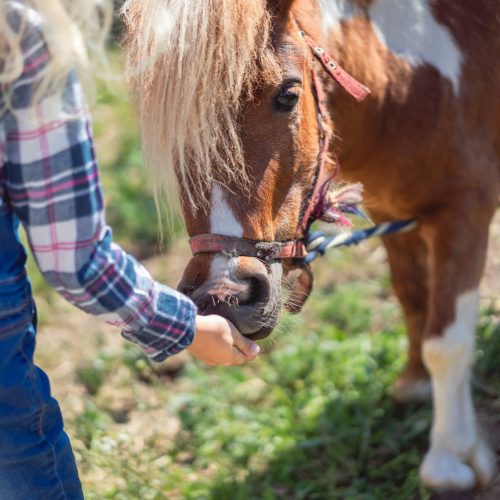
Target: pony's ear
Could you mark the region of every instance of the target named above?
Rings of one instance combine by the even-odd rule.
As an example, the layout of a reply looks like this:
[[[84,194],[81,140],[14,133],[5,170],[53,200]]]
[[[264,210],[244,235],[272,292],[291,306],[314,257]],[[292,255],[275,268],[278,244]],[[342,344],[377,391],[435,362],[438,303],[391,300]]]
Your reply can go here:
[[[288,311],[294,314],[300,312],[311,292],[313,287],[313,274],[310,265],[307,264],[298,268],[291,270],[287,277],[290,289],[288,300],[284,306]]]

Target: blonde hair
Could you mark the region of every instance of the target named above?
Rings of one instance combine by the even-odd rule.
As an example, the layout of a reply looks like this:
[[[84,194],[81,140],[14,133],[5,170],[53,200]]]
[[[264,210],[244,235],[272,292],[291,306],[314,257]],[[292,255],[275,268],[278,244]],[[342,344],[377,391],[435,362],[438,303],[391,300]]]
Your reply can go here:
[[[278,80],[279,70],[270,46],[271,17],[266,8],[266,0],[127,0],[122,10],[128,30],[125,42],[131,85],[138,105],[142,136],[143,151],[157,200],[163,194],[170,198],[180,182],[185,191],[184,203],[196,211],[201,206],[208,207],[208,196],[213,182],[244,184],[248,180],[238,124],[238,117],[244,103],[251,99],[259,79]]]
[[[41,98],[49,87],[55,90],[61,89],[71,69],[76,67],[79,71],[79,77],[85,82],[87,91],[92,88],[92,81],[95,73],[92,69],[94,62],[105,61],[105,42],[112,18],[112,0],[0,0],[0,83],[4,105],[8,106],[8,95],[9,85],[16,81],[23,73],[25,58],[22,47],[22,43],[34,27],[40,30],[43,36],[39,44],[46,43],[51,56],[42,72],[38,75],[37,90],[34,99]],[[10,16],[13,12],[19,20],[14,27]]]

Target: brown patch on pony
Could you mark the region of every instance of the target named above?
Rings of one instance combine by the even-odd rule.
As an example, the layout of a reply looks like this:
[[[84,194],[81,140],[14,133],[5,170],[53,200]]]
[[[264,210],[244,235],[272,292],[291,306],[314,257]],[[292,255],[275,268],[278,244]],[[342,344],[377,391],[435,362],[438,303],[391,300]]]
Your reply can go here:
[[[420,228],[412,235],[391,236],[386,242],[395,290],[404,310],[410,338],[409,364],[406,373],[416,377],[424,374],[420,350],[423,337],[440,335],[455,318],[455,297],[479,285],[486,250],[488,226],[498,201],[500,185],[500,68],[496,62],[500,56],[500,3],[490,0],[480,0],[472,4],[466,1],[432,0],[430,4],[436,20],[450,30],[463,57],[460,91],[456,96],[449,80],[430,64],[413,66],[387,49],[380,41],[368,16],[357,16],[343,23],[341,28],[330,33],[329,47],[342,65],[372,89],[371,98],[359,105],[354,105],[340,93],[331,88],[331,110],[339,137],[334,146],[339,155],[344,180],[363,182],[369,207],[375,221],[416,218]]]
[[[267,0],[268,7],[270,11],[277,18],[281,17],[286,15],[288,11],[290,11],[292,5],[295,0]]]

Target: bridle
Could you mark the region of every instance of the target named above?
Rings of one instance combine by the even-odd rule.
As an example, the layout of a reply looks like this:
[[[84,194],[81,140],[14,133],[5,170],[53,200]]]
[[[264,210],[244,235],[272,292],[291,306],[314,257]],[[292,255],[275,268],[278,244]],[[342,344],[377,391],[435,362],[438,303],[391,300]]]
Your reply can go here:
[[[192,237],[189,242],[193,255],[205,253],[221,253],[228,256],[243,256],[254,257],[267,262],[275,260],[294,259],[299,263],[307,256],[306,241],[312,223],[323,215],[326,208],[324,202],[326,196],[334,175],[328,173],[326,167],[332,135],[330,123],[330,118],[326,105],[326,93],[318,71],[314,64],[315,60],[319,62],[328,75],[336,81],[339,86],[357,101],[362,101],[371,91],[345,71],[333,58],[302,29],[297,21],[293,19],[294,24],[300,36],[310,48],[314,57],[312,68],[312,79],[317,108],[318,122],[320,133],[320,150],[316,172],[312,188],[306,204],[302,211],[296,234],[295,239],[286,241],[261,241],[215,234],[202,234]]]

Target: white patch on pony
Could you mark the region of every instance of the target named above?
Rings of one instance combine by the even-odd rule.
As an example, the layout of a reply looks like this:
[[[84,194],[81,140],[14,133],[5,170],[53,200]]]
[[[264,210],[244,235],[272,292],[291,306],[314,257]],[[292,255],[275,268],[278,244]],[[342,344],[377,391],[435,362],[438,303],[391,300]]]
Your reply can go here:
[[[322,15],[323,27],[324,33],[326,34],[331,30],[338,30],[343,20],[346,21],[353,17],[361,11],[357,6],[352,4],[349,0],[319,0],[319,4]]]
[[[472,399],[470,381],[471,367],[474,355],[474,337],[478,313],[479,297],[479,290],[472,290],[458,297],[456,304],[456,319],[444,332],[442,336],[425,341],[423,347],[423,359],[432,377],[432,386],[434,405],[434,419],[431,434],[431,447],[424,460],[420,469],[421,478],[426,486],[436,489],[471,489],[476,483],[485,484],[490,481],[495,472],[495,460],[491,452],[478,433]]]
[[[238,258],[216,254],[213,258],[210,271],[210,275],[207,281],[210,284],[207,293],[220,302],[226,302],[229,298],[233,297],[237,300],[244,300],[248,297],[250,288],[248,284],[241,282],[234,278],[238,264]]]
[[[403,2],[399,0],[376,0],[369,9],[369,13],[373,27],[380,41],[395,54],[405,59],[413,66],[427,63],[433,66],[445,77],[451,81],[455,94],[459,93],[460,86],[461,68],[463,57],[453,38],[449,29],[435,20],[428,0],[410,0]]]
[[[243,227],[237,220],[234,214],[226,200],[223,190],[219,185],[214,184],[211,197],[210,233],[241,238],[243,235]],[[208,293],[222,300],[228,295],[236,295],[236,290],[228,285],[232,283],[237,284],[231,279],[237,264],[237,258],[220,255],[215,255],[212,261],[210,275],[208,282],[211,284]],[[242,287],[237,293],[242,293],[246,287]]]
[[[219,185],[215,184],[212,190],[211,201],[210,230],[212,234],[217,234],[226,236],[239,237],[243,237],[243,228],[236,218],[233,212],[225,199],[224,193],[222,189]]]
[[[234,270],[236,266],[236,258],[232,257],[228,257],[218,254],[213,257],[210,275],[209,282],[215,284],[215,286],[220,283],[225,282],[230,280],[230,275]]]

